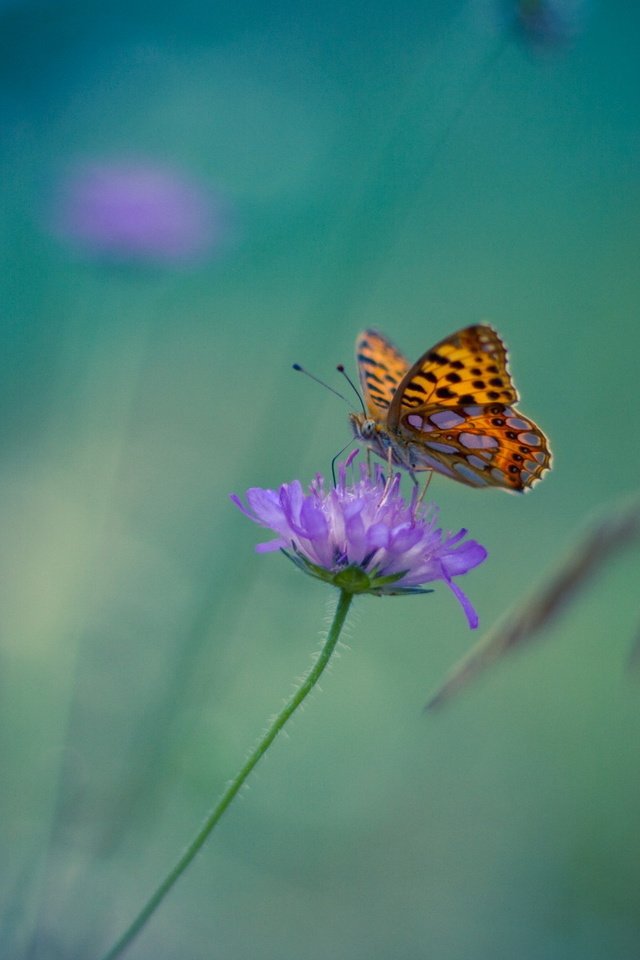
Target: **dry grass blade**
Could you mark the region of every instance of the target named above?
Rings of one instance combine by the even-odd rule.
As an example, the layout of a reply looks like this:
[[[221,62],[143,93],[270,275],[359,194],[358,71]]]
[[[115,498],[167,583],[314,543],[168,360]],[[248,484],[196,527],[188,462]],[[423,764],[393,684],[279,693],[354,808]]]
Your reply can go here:
[[[585,533],[546,583],[510,610],[498,621],[469,653],[455,665],[442,685],[428,701],[424,709],[430,711],[440,707],[454,696],[478,674],[509,651],[528,642],[545,627],[549,625],[575,597],[579,591],[619,550],[640,538],[640,499],[636,497],[631,502],[608,513]]]

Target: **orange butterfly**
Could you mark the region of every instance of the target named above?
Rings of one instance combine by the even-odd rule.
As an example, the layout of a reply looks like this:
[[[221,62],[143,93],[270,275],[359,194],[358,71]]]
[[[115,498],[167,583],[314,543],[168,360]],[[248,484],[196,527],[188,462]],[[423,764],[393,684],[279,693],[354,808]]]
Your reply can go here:
[[[488,325],[474,325],[454,333],[429,350],[412,366],[382,334],[367,329],[356,339],[356,356],[366,413],[352,413],[350,417],[355,436],[366,443],[368,448],[392,464],[406,469],[413,475],[419,471],[433,471],[474,487],[495,487],[521,492],[533,485],[550,466],[551,455],[546,437],[536,424],[513,408],[519,397],[508,372],[506,350],[498,334]]]

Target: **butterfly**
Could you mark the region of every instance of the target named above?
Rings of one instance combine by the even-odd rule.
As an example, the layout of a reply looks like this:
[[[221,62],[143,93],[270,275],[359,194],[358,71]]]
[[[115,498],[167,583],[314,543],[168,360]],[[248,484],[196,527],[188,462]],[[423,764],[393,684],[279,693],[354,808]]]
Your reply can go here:
[[[530,488],[550,466],[551,456],[547,438],[537,425],[513,407],[519,397],[508,371],[506,349],[498,334],[489,325],[473,325],[448,336],[426,352],[411,366],[385,336],[373,330],[365,330],[356,338],[356,359],[364,399],[363,412],[349,414],[355,436],[391,465],[407,469],[413,477],[418,471],[433,471],[473,487],[496,487],[519,493]]]

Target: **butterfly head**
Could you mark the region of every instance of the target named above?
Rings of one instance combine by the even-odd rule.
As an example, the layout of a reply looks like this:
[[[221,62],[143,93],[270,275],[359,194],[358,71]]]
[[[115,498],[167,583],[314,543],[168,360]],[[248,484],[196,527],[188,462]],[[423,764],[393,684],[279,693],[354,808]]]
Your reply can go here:
[[[354,412],[349,415],[353,432],[356,439],[366,444],[367,448],[385,460],[391,456],[395,464],[407,466],[398,445],[379,422],[364,414]]]
[[[352,428],[356,439],[365,441],[370,441],[375,438],[378,431],[378,427],[376,421],[371,418],[364,415],[363,413],[354,412],[349,415]]]

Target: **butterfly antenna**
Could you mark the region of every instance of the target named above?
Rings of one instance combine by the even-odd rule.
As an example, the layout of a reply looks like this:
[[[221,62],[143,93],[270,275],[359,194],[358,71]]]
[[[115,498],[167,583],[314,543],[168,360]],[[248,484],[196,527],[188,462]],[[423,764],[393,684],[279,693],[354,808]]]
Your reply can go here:
[[[292,364],[293,369],[304,374],[328,390],[348,404],[349,403],[348,399],[325,382],[314,375],[297,363]]]
[[[364,415],[367,416],[367,413],[362,396],[361,396],[360,392],[342,364],[338,364],[336,370],[345,378],[358,398],[360,404]]]

